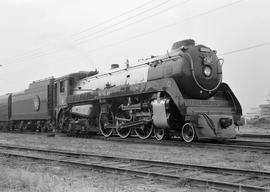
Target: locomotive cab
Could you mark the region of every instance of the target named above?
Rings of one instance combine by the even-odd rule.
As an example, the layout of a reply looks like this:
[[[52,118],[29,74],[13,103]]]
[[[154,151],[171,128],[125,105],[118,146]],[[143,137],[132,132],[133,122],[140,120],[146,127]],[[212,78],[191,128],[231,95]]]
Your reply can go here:
[[[85,71],[79,71],[81,72],[73,73],[57,78],[54,83],[54,99],[55,115],[57,122],[58,127],[63,130],[63,129],[65,122],[65,113],[68,108],[67,99],[67,97],[73,95],[75,90],[76,85],[78,81],[86,77],[94,75],[98,73],[98,71],[89,71],[91,72]]]
[[[76,82],[88,76],[90,76],[97,73],[97,71],[92,71],[90,72],[86,71],[82,71],[77,73],[72,73],[58,78],[56,79],[54,84],[55,94],[54,103],[55,101],[55,106],[61,107],[65,107],[67,104],[67,100],[66,102],[67,96],[74,94],[74,88],[76,84]]]

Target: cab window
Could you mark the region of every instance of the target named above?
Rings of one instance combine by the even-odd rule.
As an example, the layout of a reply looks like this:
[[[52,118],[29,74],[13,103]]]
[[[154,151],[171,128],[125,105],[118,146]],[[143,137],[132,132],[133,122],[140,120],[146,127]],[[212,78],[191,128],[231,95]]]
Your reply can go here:
[[[69,81],[69,86],[71,86],[72,87],[74,83],[74,78],[70,78]]]
[[[66,92],[65,91],[65,81],[60,81],[60,93]]]

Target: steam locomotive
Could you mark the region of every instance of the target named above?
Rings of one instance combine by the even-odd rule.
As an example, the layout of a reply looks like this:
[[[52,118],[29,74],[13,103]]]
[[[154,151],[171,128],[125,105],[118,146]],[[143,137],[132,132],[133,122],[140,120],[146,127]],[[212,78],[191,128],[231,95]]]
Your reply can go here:
[[[101,74],[96,71],[87,72],[83,71],[56,78],[49,78],[32,82],[26,90],[20,92],[7,94],[0,97],[0,125],[2,129],[17,130],[23,131],[29,129],[42,131],[55,129],[71,134],[78,134],[99,133],[106,137],[117,134],[122,138],[127,138],[132,134],[144,139],[154,136],[158,141],[172,136],[180,136],[186,142],[192,142],[198,139],[208,138],[213,139],[227,139],[236,137],[235,126],[241,125],[242,108],[239,102],[227,84],[222,82],[222,59],[218,58],[215,51],[203,45],[197,45],[194,40],[188,39],[174,43],[171,50],[164,55],[150,57],[137,65],[131,66],[127,62],[125,68],[119,70],[119,65],[113,64],[109,72]]]

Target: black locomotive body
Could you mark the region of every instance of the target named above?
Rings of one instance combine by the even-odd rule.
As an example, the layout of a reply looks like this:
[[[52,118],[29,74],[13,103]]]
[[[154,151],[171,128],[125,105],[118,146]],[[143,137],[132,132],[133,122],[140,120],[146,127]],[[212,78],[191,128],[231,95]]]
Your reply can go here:
[[[169,136],[180,136],[187,142],[191,142],[197,139],[208,138],[222,139],[235,138],[235,126],[239,126],[242,113],[240,104],[227,84],[222,83],[222,71],[221,60],[216,56],[216,52],[203,45],[195,45],[194,40],[184,40],[174,44],[171,51],[164,55],[148,59],[138,65],[132,66],[127,65],[124,69],[115,68],[107,73],[99,74],[95,71],[74,73],[57,79],[51,79],[50,83],[42,88],[44,93],[48,93],[46,103],[48,111],[52,111],[50,116],[42,119],[55,123],[59,130],[73,134],[85,134],[91,132],[98,132],[107,137],[117,133],[123,139],[134,133],[142,139],[149,138],[154,134],[157,139],[163,139]],[[31,95],[33,102],[22,102],[21,107],[35,110],[32,116],[22,112],[19,118],[13,119],[19,115],[11,111],[10,121],[24,123],[32,118],[40,121],[39,116],[35,115],[42,108],[36,108],[35,103],[37,94],[32,91]],[[19,105],[18,101],[13,104]]]
[[[11,129],[18,129],[22,131],[26,129],[32,129],[34,130],[43,128],[44,129],[49,129],[49,124],[53,118],[53,106],[52,102],[53,90],[53,86],[54,78],[50,78],[46,79],[32,82],[29,86],[29,88],[22,91],[11,94],[6,95],[8,99],[1,100],[2,106],[9,106],[4,108],[7,110],[1,109],[0,119],[1,118],[3,123],[0,123],[4,129],[10,128]],[[4,115],[9,114],[8,117]]]

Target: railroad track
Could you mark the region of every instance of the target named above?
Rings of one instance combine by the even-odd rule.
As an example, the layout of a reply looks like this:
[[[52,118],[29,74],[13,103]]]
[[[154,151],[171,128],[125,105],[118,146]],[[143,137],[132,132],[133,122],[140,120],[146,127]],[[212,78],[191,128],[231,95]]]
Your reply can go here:
[[[88,138],[93,139],[104,140],[120,142],[139,143],[150,144],[156,144],[172,146],[191,146],[213,148],[219,148],[240,149],[255,150],[262,151],[268,153],[270,153],[270,139],[268,143],[268,141],[261,141],[232,139],[228,139],[223,141],[209,140],[204,140],[193,143],[187,143],[182,140],[179,138],[172,138],[167,140],[163,140],[159,141],[155,139],[148,139],[144,140],[140,139],[135,136],[133,136],[124,139],[117,136],[106,137],[97,135],[81,135],[83,136],[78,135],[70,136],[71,137]],[[259,138],[257,134],[255,138]],[[252,138],[254,137],[249,137]]]
[[[198,165],[194,164],[174,163],[159,161],[114,157],[105,155],[73,152],[67,151],[52,150],[37,148],[7,145],[2,144],[0,147],[0,154],[8,156],[11,156],[27,158],[38,160],[52,161],[67,164],[111,171],[120,173],[129,174],[142,177],[149,178],[167,179],[171,180],[182,181],[192,185],[202,185],[210,187],[240,191],[270,191],[270,172],[262,171],[256,171],[240,169],[226,168]]]
[[[179,138],[175,139],[165,140],[160,141],[153,139],[149,139],[143,140],[136,137],[131,137],[124,139],[121,138],[117,136],[105,137],[97,135],[77,135],[75,136],[69,136],[72,137],[76,137],[90,139],[103,140],[107,141],[120,142],[128,143],[145,144],[153,144],[158,145],[186,147],[194,147],[218,149],[229,149],[236,150],[240,149],[245,150],[260,151],[267,154],[270,153],[270,142],[266,142],[242,140],[226,140],[221,142],[215,141],[209,141],[209,140],[192,143],[186,143],[180,139]],[[40,133],[24,132],[22,133],[14,133],[17,134],[39,134],[40,136]],[[66,137],[66,134],[58,133],[56,134],[61,136]]]
[[[263,142],[249,141],[229,140],[223,142],[211,141],[204,141],[193,143],[186,143],[183,141],[179,139],[166,140],[158,141],[154,139],[141,140],[141,139],[133,137],[125,139],[123,139],[119,137],[110,137],[106,138],[101,136],[91,136],[88,138],[93,139],[102,140],[118,142],[136,143],[141,144],[153,144],[169,146],[180,146],[178,147],[185,146],[195,147],[206,148],[212,148],[233,149],[241,149],[248,150],[261,151],[265,153],[270,153],[270,142]]]
[[[244,133],[240,133],[242,134],[237,134],[237,137],[241,137],[254,138],[270,138],[270,134],[266,133],[268,134],[256,134]]]

